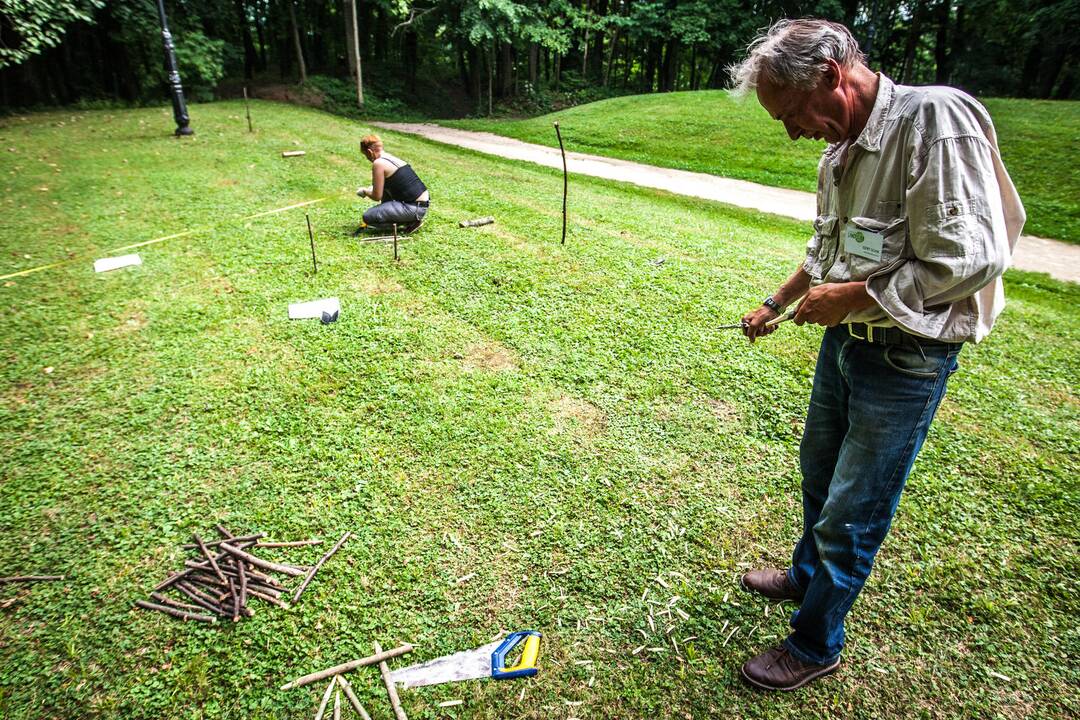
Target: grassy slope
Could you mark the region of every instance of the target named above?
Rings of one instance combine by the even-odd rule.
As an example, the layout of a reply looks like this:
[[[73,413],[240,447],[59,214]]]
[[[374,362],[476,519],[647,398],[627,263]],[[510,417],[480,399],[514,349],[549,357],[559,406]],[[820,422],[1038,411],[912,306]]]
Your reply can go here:
[[[1075,317],[1078,289],[1012,272],[1009,305],[991,339],[965,354],[870,584],[852,616],[842,673],[798,694],[766,697],[739,684],[738,664],[785,634],[787,611],[739,592],[736,577],[749,565],[784,562],[799,528],[797,446],[819,331],[790,328],[754,346],[710,327],[736,317],[788,273],[805,238],[801,226],[714,205],[582,178],[574,184],[571,237],[558,246],[560,174],[389,134],[388,146],[416,164],[438,200],[423,233],[394,265],[386,247],[359,246],[347,238],[358,204],[346,193],[310,209],[323,266],[310,277],[302,210],[234,223],[143,249],[144,267],[94,276],[88,258],[118,245],[353,188],[368,170],[353,157],[360,126],[310,110],[256,103],[256,134],[247,135],[238,104],[194,106],[195,140],[168,138],[169,113],[160,109],[15,118],[0,128],[6,194],[1,273],[76,255],[78,262],[2,284],[0,413],[0,573],[65,572],[69,581],[0,592],[20,599],[0,613],[0,717],[304,718],[312,715],[320,688],[282,693],[275,688],[289,677],[367,653],[372,640],[417,642],[416,661],[480,644],[501,628],[535,627],[547,633],[541,673],[534,681],[453,685],[405,694],[411,717],[836,717],[1068,716],[1076,713],[1078,584],[1077,507],[1080,326]],[[177,545],[217,521],[287,539],[357,533],[293,611],[263,611],[237,627],[192,627],[130,608],[181,557]],[[343,318],[334,326],[285,320],[286,302],[334,294],[343,300]],[[386,703],[374,673],[353,677],[367,707],[385,715]],[[459,231],[456,219],[492,213],[498,225]],[[649,619],[674,595],[689,618]],[[309,154],[295,161],[277,157],[296,140]],[[320,552],[303,548],[286,555],[302,563]],[[437,702],[465,697],[464,707],[441,711]]]
[[[816,188],[816,165],[824,144],[805,141],[791,143],[780,124],[771,120],[755,101],[735,101],[722,90],[622,97],[598,102],[527,120],[440,120],[450,126],[487,131],[545,145],[557,145],[550,123],[559,118],[566,145],[571,150],[627,159],[661,166],[692,170],[811,192]],[[1002,154],[1028,210],[1026,233],[1080,243],[1080,177],[1073,160],[1080,155],[1080,102],[986,99],[986,103],[998,130]]]

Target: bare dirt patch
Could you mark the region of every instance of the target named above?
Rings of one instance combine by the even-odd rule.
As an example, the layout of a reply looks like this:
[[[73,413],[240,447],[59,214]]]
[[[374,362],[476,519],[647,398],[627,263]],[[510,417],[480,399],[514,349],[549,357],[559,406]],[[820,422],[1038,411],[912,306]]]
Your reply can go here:
[[[405,289],[396,280],[378,277],[370,277],[362,280],[359,284],[359,288],[368,295],[375,296],[400,292]]]
[[[561,395],[550,402],[548,406],[554,421],[552,434],[560,434],[576,427],[582,431],[588,436],[593,436],[603,431],[606,425],[606,418],[602,410],[586,400],[565,395]]]
[[[485,370],[499,372],[517,369],[518,361],[512,352],[498,343],[490,342],[471,346],[459,355],[464,367],[469,370]]]
[[[711,413],[723,424],[733,424],[738,422],[740,418],[739,410],[732,404],[724,400],[716,398],[707,398],[705,402]]]

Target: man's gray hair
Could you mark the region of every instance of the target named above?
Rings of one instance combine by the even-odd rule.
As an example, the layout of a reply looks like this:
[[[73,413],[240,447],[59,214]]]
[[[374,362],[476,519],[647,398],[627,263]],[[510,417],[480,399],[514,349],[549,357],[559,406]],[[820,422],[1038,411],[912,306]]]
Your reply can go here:
[[[865,58],[851,32],[843,25],[825,20],[811,19],[783,19],[775,23],[748,45],[747,56],[743,61],[728,68],[733,92],[739,96],[757,88],[762,76],[774,85],[803,90],[813,89],[819,82],[830,58],[846,69],[865,62]]]

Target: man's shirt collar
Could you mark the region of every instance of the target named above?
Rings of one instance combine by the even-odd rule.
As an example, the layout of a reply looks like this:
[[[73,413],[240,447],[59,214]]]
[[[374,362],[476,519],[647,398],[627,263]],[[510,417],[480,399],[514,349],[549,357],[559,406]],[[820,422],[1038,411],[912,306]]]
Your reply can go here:
[[[872,152],[876,152],[880,149],[881,141],[885,127],[885,122],[895,94],[893,81],[882,73],[878,73],[879,84],[874,106],[865,126],[855,142],[866,150]]]

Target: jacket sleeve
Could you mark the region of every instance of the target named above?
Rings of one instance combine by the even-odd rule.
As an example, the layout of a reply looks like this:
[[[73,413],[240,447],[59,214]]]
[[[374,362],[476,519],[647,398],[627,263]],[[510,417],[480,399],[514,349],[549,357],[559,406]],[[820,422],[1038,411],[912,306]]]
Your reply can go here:
[[[993,160],[993,150],[983,135],[970,134],[943,138],[929,144],[922,154],[912,159],[906,199],[910,253],[906,260],[869,277],[866,283],[867,292],[894,321],[914,333],[931,338],[939,337],[954,311],[953,305],[970,297],[1003,273],[1011,257]]]

